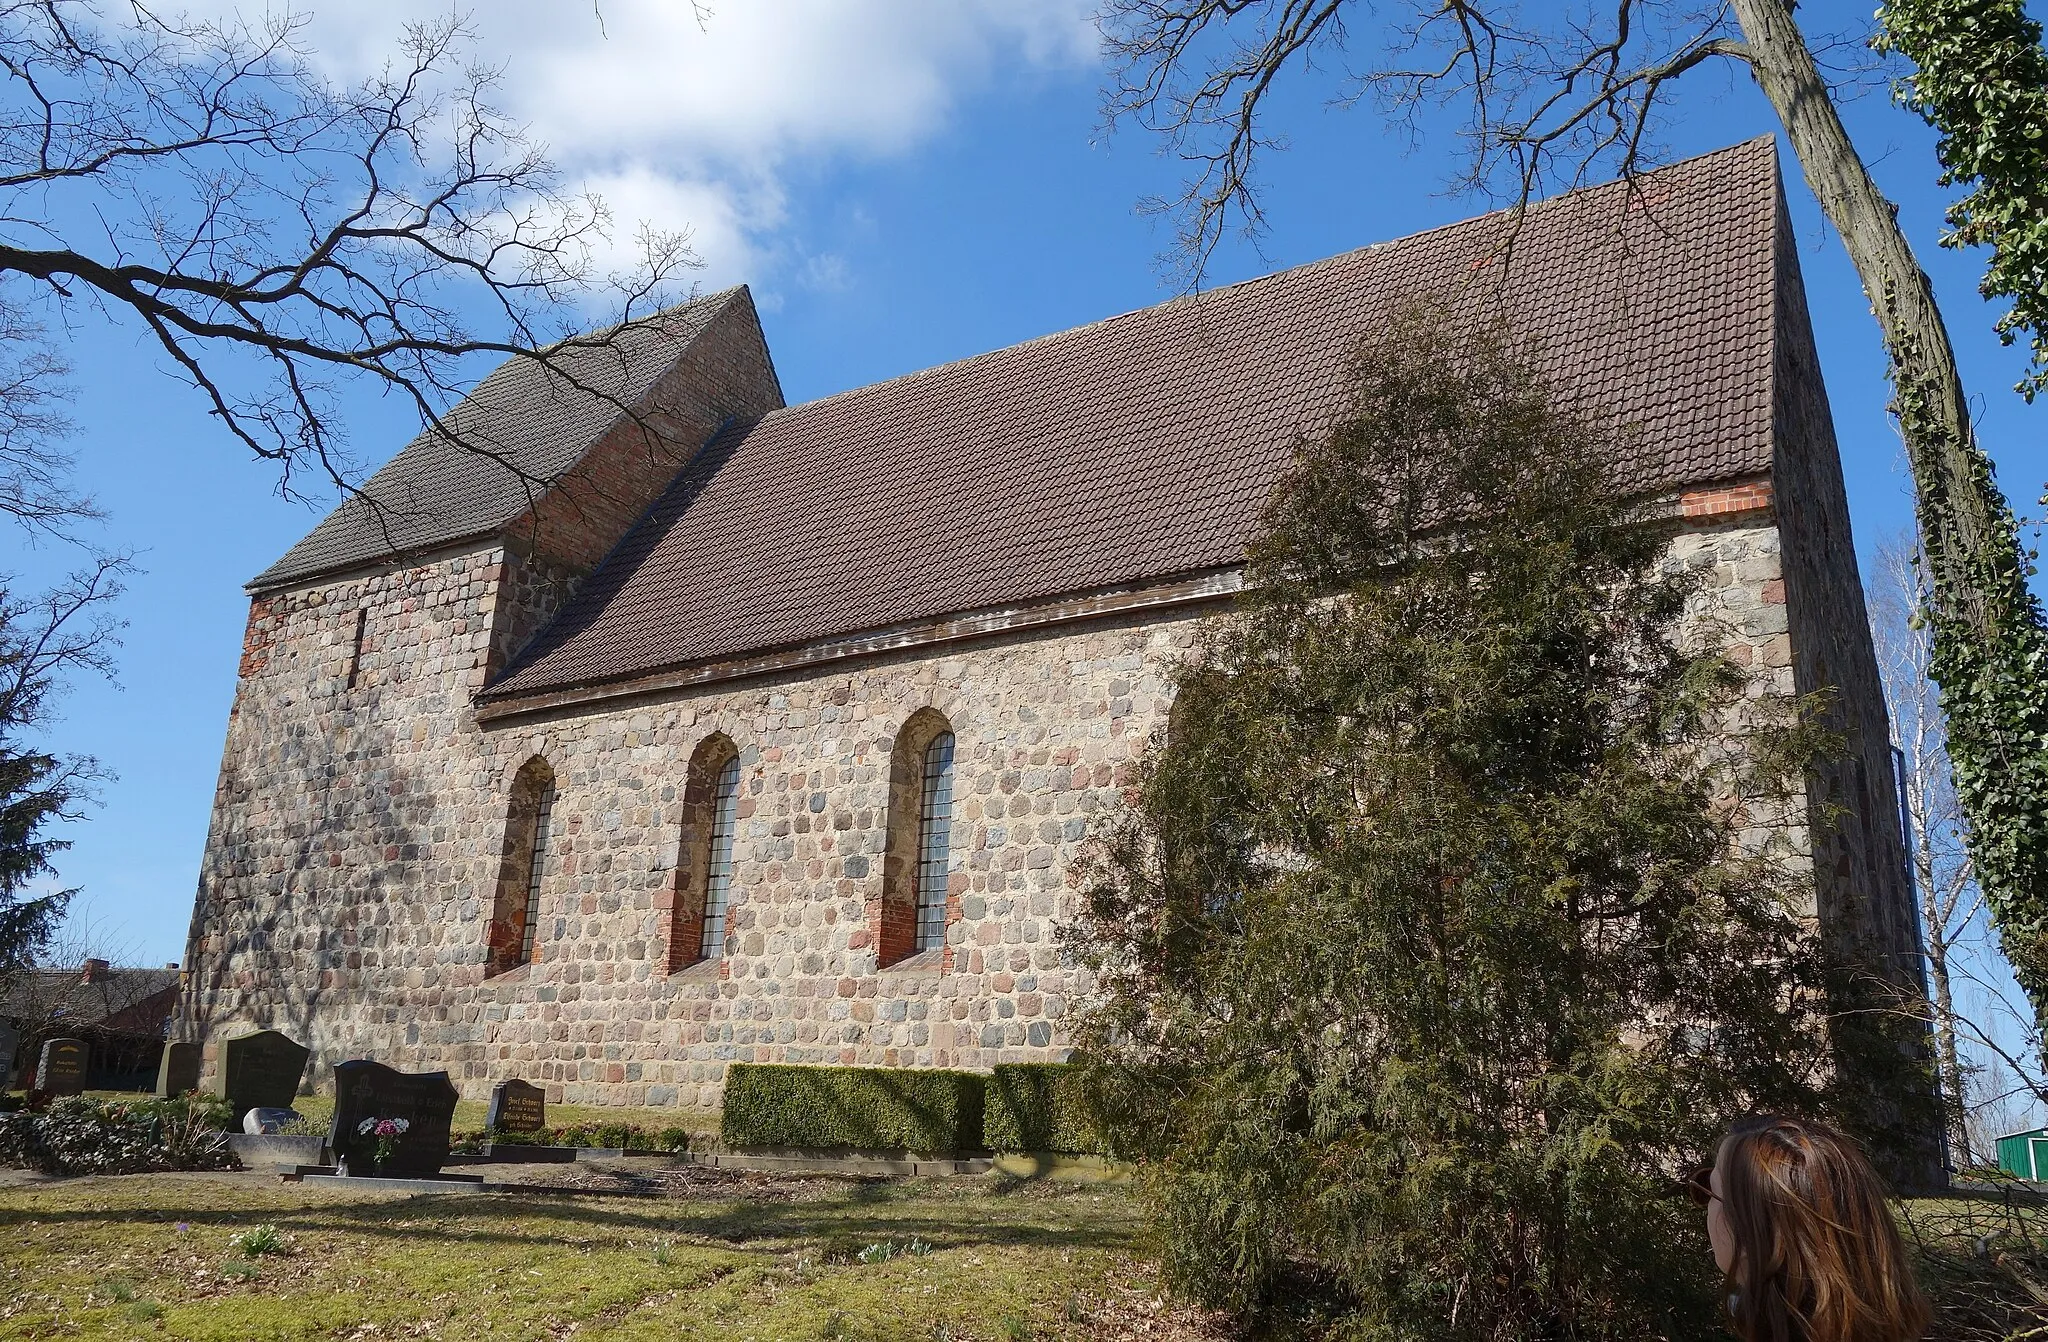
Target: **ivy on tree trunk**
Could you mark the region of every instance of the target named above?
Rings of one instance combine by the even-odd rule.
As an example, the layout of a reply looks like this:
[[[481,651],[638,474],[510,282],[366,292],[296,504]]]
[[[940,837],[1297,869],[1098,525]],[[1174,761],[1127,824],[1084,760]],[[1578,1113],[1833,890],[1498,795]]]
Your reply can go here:
[[[1972,854],[2007,955],[2041,1022],[2048,1021],[2048,628],[2028,584],[2031,567],[2019,544],[2016,521],[1974,433],[1952,347],[1929,280],[1850,140],[1786,0],[1732,0],[1756,79],[1786,128],[1809,185],[1842,238],[1884,334],[1898,415],[1916,486],[1916,513],[1930,577],[1928,611],[1935,637],[1931,671],[1941,688],[1956,786],[1969,826]],[[1919,8],[1965,10],[1984,7],[1953,0]]]
[[[1878,12],[1880,31],[1873,45],[1909,58],[1916,71],[1900,88],[1900,101],[1942,133],[1936,153],[1944,169],[1941,185],[1970,187],[1969,193],[1946,211],[1951,230],[1941,240],[1945,247],[1990,246],[1993,254],[1979,291],[1988,299],[2008,298],[2013,306],[1995,325],[2002,341],[2011,346],[2023,332],[2029,336],[2030,369],[2016,389],[2030,400],[2048,385],[2048,50],[2043,50],[2041,25],[2027,16],[2023,0],[1889,0]]]

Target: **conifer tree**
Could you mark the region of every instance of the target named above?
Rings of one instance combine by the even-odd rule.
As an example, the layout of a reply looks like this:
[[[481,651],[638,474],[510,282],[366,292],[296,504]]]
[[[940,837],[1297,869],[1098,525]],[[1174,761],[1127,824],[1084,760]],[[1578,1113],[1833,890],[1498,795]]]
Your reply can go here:
[[[13,596],[0,576],[0,982],[32,966],[55,937],[75,890],[46,887],[54,857],[70,845],[50,832],[57,822],[78,819],[103,771],[91,757],[57,754],[40,740],[53,721],[53,700],[62,693],[68,673],[82,669],[106,675],[119,626],[107,613],[129,568],[123,558],[107,557],[32,599]]]
[[[1362,1338],[1712,1337],[1716,1284],[1696,1209],[1670,1195],[1679,1169],[1708,1156],[1731,1118],[1759,1108],[1830,1111],[1827,982],[1796,849],[1803,768],[1826,741],[1797,704],[1759,691],[1687,609],[1696,587],[1665,558],[1669,535],[1621,495],[1610,467],[1626,444],[1561,412],[1503,334],[1457,337],[1443,315],[1414,314],[1359,355],[1355,405],[1328,437],[1302,443],[1250,549],[1247,597],[1208,631],[1178,677],[1176,708],[1121,821],[1097,851],[1071,950],[1098,973],[1096,1002],[1079,1031],[1109,1131],[1143,1166],[1174,1283],[1205,1302],[1255,1312],[1317,1297]]]

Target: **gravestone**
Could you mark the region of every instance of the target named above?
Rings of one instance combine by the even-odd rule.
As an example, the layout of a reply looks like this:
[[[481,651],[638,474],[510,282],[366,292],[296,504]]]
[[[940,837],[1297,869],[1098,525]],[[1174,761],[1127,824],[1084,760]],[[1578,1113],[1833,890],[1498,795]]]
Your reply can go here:
[[[251,1108],[289,1108],[296,1095],[311,1051],[280,1032],[267,1030],[227,1040],[221,1046],[220,1093],[225,1097],[237,1122]]]
[[[5,1021],[0,1021],[0,1089],[12,1088],[16,1070],[16,1055],[20,1043],[19,1032],[15,1026]]]
[[[36,1075],[36,1089],[50,1096],[73,1096],[81,1093],[85,1088],[89,1056],[85,1042],[72,1037],[47,1040],[42,1047]]]
[[[486,1128],[494,1132],[532,1132],[545,1127],[545,1093],[543,1089],[518,1079],[509,1079],[494,1086],[487,1113]]]
[[[201,1066],[201,1047],[198,1043],[173,1041],[166,1043],[161,1057],[155,1093],[158,1097],[167,1098],[183,1094],[198,1088]]]
[[[354,1060],[335,1065],[335,1110],[328,1145],[338,1160],[345,1160],[350,1174],[416,1178],[438,1174],[448,1155],[457,1093],[446,1071],[409,1074],[369,1060]],[[380,1168],[374,1165],[375,1139],[357,1130],[364,1120],[389,1118],[406,1120],[409,1128]]]
[[[292,1109],[278,1109],[257,1107],[248,1111],[243,1120],[242,1130],[245,1135],[256,1135],[263,1136],[278,1135],[285,1125],[303,1122],[303,1115]]]

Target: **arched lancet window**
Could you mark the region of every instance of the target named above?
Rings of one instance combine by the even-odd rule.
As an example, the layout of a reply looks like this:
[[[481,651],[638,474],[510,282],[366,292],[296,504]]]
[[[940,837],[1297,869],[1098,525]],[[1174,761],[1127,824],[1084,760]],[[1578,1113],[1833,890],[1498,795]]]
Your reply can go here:
[[[548,762],[536,756],[519,769],[512,786],[488,947],[487,973],[498,974],[536,959],[540,906],[547,874],[555,780]]]
[[[924,709],[913,715],[900,732],[891,756],[891,791],[882,898],[874,916],[879,964],[887,965],[945,944],[949,902],[952,801],[955,741],[949,722],[934,709]]]
[[[944,944],[949,871],[954,736],[949,732],[940,732],[925,746],[921,786],[918,852],[916,949],[921,952]]]
[[[708,847],[707,879],[700,953],[704,959],[723,954],[727,910],[733,869],[733,845],[740,775],[740,761],[736,756],[728,760],[720,772],[714,790],[713,815]]]
[[[741,800],[741,764],[736,746],[720,733],[702,743],[692,757],[685,788],[683,827],[674,877],[668,967],[672,973],[698,961],[723,956],[733,889],[734,847]]]

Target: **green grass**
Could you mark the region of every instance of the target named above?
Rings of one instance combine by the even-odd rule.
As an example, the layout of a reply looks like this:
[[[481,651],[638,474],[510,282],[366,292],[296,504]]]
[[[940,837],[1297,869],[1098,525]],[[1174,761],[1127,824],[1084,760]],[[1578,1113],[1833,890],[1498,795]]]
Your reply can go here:
[[[1118,1190],[973,1179],[827,1184],[815,1200],[597,1199],[497,1196],[401,1197],[235,1177],[187,1175],[89,1179],[0,1190],[1,1336],[27,1338],[305,1339],[362,1336],[623,1339],[1075,1339],[1100,1336],[1097,1325],[1145,1307],[1157,1290],[1136,1208]],[[236,1238],[273,1225],[285,1251],[245,1257]]]
[[[2014,1183],[1986,1194],[1964,1197],[1912,1199],[1902,1204],[1900,1220],[1936,1314],[1928,1336],[1946,1342],[2001,1342],[2048,1336],[2048,1204]]]
[[[404,1198],[322,1186],[284,1185],[249,1176],[174,1175],[87,1179],[0,1189],[0,1338],[170,1339],[230,1342],[351,1337],[653,1339],[907,1339],[913,1342],[1227,1336],[1217,1323],[1174,1308],[1154,1322],[1157,1279],[1139,1210],[1121,1188],[967,1179],[884,1182],[799,1181],[812,1200],[742,1200],[734,1193],[660,1199],[463,1196]],[[2048,1218],[2027,1200],[1928,1199],[1906,1203],[1904,1220],[1938,1311],[1933,1335],[1949,1342],[1999,1342],[2048,1320],[2033,1290],[2048,1287]]]

